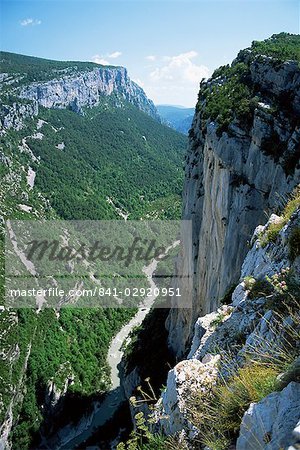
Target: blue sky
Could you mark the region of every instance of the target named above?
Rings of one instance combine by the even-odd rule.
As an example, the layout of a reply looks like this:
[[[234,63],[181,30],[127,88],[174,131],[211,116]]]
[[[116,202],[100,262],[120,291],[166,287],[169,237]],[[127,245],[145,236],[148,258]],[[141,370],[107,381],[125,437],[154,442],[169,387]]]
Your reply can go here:
[[[282,31],[299,33],[299,0],[238,0],[234,1],[222,0],[86,0],[12,0],[8,1],[0,0],[1,10],[1,18],[0,45],[2,50],[60,60],[90,60],[128,67],[130,76],[144,88],[149,97],[157,103],[181,104],[187,106],[194,106],[201,78],[210,75],[215,68],[232,60],[240,49],[249,46],[254,39],[259,40]]]

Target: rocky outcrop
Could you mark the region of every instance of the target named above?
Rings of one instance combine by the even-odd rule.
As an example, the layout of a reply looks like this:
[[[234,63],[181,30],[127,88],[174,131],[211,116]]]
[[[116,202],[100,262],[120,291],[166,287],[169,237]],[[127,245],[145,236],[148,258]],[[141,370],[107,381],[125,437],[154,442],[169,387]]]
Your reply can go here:
[[[269,94],[271,93],[278,97],[282,95],[285,96],[296,113],[300,114],[300,71],[298,62],[294,61],[288,61],[282,64],[278,65],[277,61],[273,57],[262,56],[254,60],[250,65],[251,77],[253,82],[259,85],[261,89]]]
[[[196,393],[199,389],[203,393],[210,390],[215,383],[218,375],[217,365],[219,360],[219,355],[214,356],[209,354],[201,361],[194,359],[183,361],[176,365],[174,369],[169,372],[165,391],[156,406],[155,416],[160,425],[160,429],[167,435],[171,435],[184,430],[185,434],[192,439],[196,436],[198,431],[191,423],[188,419],[188,412],[190,395]]]
[[[265,450],[292,449],[291,445],[296,443],[296,436],[293,436],[293,431],[299,421],[300,409],[300,383],[291,382],[287,387],[280,392],[272,393],[259,402],[251,404],[245,414],[241,425],[240,434],[237,443],[236,450],[249,450],[247,449]]]
[[[11,105],[7,105],[3,104],[0,110],[0,130],[12,128],[19,130],[23,128],[24,124],[24,119],[31,118],[38,115],[38,103],[35,101],[25,104],[15,102]]]
[[[293,444],[289,450],[297,450],[298,447],[299,449],[300,443],[300,420],[299,420],[296,426],[293,431]]]
[[[114,93],[121,100],[125,100],[137,107],[155,119],[161,121],[152,101],[147,98],[145,92],[136,84],[129,77],[126,69],[121,67],[110,68],[102,67],[91,70],[81,72],[44,82],[36,82],[22,88],[20,92],[20,97],[25,99],[32,100],[47,108],[65,108],[69,107],[77,113],[82,113],[82,107],[92,107],[98,105],[102,99]],[[118,106],[117,100],[115,105]]]
[[[199,429],[191,419],[191,409],[194,403],[193,397],[201,395],[201,401],[205,403],[209,415],[209,410],[211,390],[216,383],[230,382],[240,369],[262,358],[263,365],[278,360],[285,355],[294,362],[282,365],[289,368],[277,376],[278,384],[278,392],[272,393],[256,403],[252,403],[244,415],[237,443],[237,450],[260,449],[276,450],[280,448],[296,448],[299,441],[299,407],[300,397],[299,372],[299,351],[300,321],[298,309],[300,279],[299,278],[300,256],[299,251],[291,256],[291,239],[295,232],[300,229],[300,208],[298,207],[285,225],[278,216],[272,215],[264,227],[258,226],[251,241],[252,246],[243,263],[239,282],[232,295],[230,304],[222,306],[217,310],[199,318],[195,324],[193,340],[187,359],[180,362],[169,372],[166,389],[156,406],[156,428],[167,434],[182,433],[192,449],[201,436],[201,420],[197,425]],[[283,225],[275,240],[266,241],[267,234],[275,222]],[[257,283],[254,290],[251,279]]]
[[[192,297],[193,305],[191,309],[173,308],[167,321],[169,333],[169,344],[179,359],[184,355],[191,341],[194,325],[197,318],[215,310],[228,289],[238,281],[241,267],[247,251],[247,245],[256,226],[264,221],[266,212],[272,212],[282,205],[282,201],[300,180],[300,137],[299,90],[300,70],[297,64],[293,62],[275,64],[272,59],[258,57],[251,60],[249,71],[249,83],[257,101],[253,116],[248,118],[248,124],[235,118],[229,125],[226,131],[221,132],[217,122],[204,118],[206,105],[205,92],[211,89],[213,84],[226,82],[226,75],[223,80],[219,78],[202,84],[199,98],[201,99],[195,115],[191,132],[189,148],[186,158],[183,219],[192,221],[192,233],[193,249],[192,254],[183,254],[177,263],[177,267],[189,274],[193,281],[189,289],[182,285],[180,278],[174,281],[175,287],[179,287],[187,297]],[[290,109],[283,106],[282,99],[286,95],[291,100]],[[243,53],[242,60],[234,62],[245,62],[246,57]],[[183,236],[183,241],[188,240],[191,236]]]
[[[0,74],[0,89],[2,106],[0,110],[0,130],[11,128],[18,130],[24,127],[24,120],[38,115],[38,105],[48,108],[69,108],[79,114],[83,114],[83,107],[91,108],[105,102],[105,97],[114,96],[114,106],[118,108],[123,106],[123,101],[130,103],[156,120],[161,122],[160,117],[152,101],[148,99],[143,89],[130,79],[126,69],[122,67],[106,67],[102,66],[91,68],[79,69],[75,66],[69,70],[64,70],[59,73],[53,72],[53,79],[46,81],[37,81],[27,84],[25,74],[22,78],[18,73],[9,75],[5,73]],[[9,91],[13,94],[14,104],[7,96],[7,87],[11,83],[14,87]]]

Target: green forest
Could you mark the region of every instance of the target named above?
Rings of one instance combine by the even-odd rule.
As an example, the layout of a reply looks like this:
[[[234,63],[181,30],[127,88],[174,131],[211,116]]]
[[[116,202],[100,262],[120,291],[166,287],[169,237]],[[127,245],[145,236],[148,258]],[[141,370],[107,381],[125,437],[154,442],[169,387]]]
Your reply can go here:
[[[69,74],[74,72],[90,70],[101,67],[104,67],[92,62],[70,61],[58,61],[35,57],[0,51],[0,58],[2,67],[5,68],[5,72],[9,74],[21,74],[25,77],[21,79],[21,84],[37,81],[47,81],[65,73]]]
[[[84,110],[84,116],[68,110],[49,110],[41,107],[38,118],[26,120],[26,127],[18,131],[10,129],[0,136],[2,163],[0,167],[2,176],[0,198],[1,214],[4,219],[123,219],[120,213],[128,215],[128,219],[180,219],[183,176],[182,163],[187,141],[186,137],[160,124],[133,106],[112,96],[104,98],[98,107]],[[31,448],[40,441],[42,432],[50,432],[51,414],[60,414],[61,403],[45,415],[45,401],[52,382],[59,391],[67,391],[63,411],[68,411],[68,417],[75,421],[84,411],[71,405],[81,403],[82,409],[91,404],[91,399],[101,396],[110,387],[110,372],[106,361],[108,348],[112,338],[134,313],[137,309],[87,308],[63,308],[59,311],[47,309],[38,312],[28,309],[9,310],[1,315],[1,345],[12,357],[2,364],[0,371],[2,405],[0,409],[0,417],[3,421],[12,396],[12,390],[19,394],[14,400],[13,416],[19,419],[14,423],[12,438],[14,448],[23,450]],[[31,58],[28,68],[29,77],[42,77],[41,70],[47,74],[52,62],[40,64],[40,59]],[[2,224],[1,231],[0,279],[1,297],[4,297],[4,269],[3,246],[4,233]],[[25,71],[28,61],[20,56],[12,62],[11,71]],[[26,180],[29,165],[36,173],[34,189],[30,189]],[[18,358],[14,356],[16,342],[18,346]],[[40,120],[45,121],[41,128],[36,127]],[[67,419],[62,415],[60,425]]]
[[[178,219],[181,212],[181,194],[183,179],[182,161],[187,138],[162,125],[131,105],[115,108],[113,99],[103,99],[105,104],[85,111],[84,117],[67,110],[42,110],[40,117],[47,122],[41,130],[44,135],[43,140],[33,139],[28,140],[30,146],[35,155],[41,159],[37,169],[36,187],[44,194],[61,218],[68,219],[104,219],[119,218],[114,206],[129,214],[129,219],[154,218]],[[60,143],[65,144],[62,150],[57,148]],[[109,203],[108,196],[114,204]]]

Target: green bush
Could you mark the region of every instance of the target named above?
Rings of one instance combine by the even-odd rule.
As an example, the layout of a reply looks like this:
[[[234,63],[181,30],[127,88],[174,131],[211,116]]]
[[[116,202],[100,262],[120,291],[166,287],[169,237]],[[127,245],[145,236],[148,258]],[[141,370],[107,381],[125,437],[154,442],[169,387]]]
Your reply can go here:
[[[129,439],[125,442],[118,443],[117,450],[175,450],[180,448],[176,444],[176,440],[172,437],[156,433],[152,433],[149,428],[149,424],[141,411],[135,415],[135,429],[130,435]],[[182,446],[180,450],[184,450]]]
[[[284,32],[279,34],[275,34],[268,39],[261,41],[253,41],[251,49],[255,55],[262,55],[271,56],[282,62],[289,60],[295,60],[300,62],[300,35],[285,33]]]
[[[290,199],[286,204],[284,208],[279,221],[270,224],[266,232],[260,238],[261,245],[264,247],[271,242],[276,242],[278,235],[281,230],[288,222],[293,214],[300,206],[300,185],[295,190]]]
[[[248,123],[252,116],[255,106],[253,99],[254,95],[251,87],[248,82],[249,72],[249,68],[243,61],[229,66],[225,66],[218,69],[212,76],[212,81],[210,85],[204,83],[200,89],[199,98],[197,106],[197,110],[203,109],[203,120],[209,120],[217,121],[219,133],[226,130],[231,122],[236,118],[244,123]]]
[[[274,290],[271,284],[268,280],[264,279],[256,280],[255,278],[251,277],[246,277],[244,281],[245,286],[248,291],[249,289],[249,298],[254,299],[260,297],[265,297],[273,293]]]
[[[270,393],[278,388],[277,377],[280,371],[275,367],[253,362],[241,368],[232,376],[226,381],[221,379],[209,394],[201,392],[196,393],[189,403],[190,419],[193,424],[200,430],[200,442],[213,450],[227,450],[229,446],[237,436],[244,413],[252,402],[258,402]]]
[[[289,256],[292,261],[296,259],[296,257],[300,256],[300,227],[295,227],[297,228],[294,228],[289,238]]]
[[[216,122],[218,135],[221,135],[223,131],[228,131],[230,124],[236,119],[243,127],[248,128],[252,125],[254,111],[260,101],[261,95],[257,88],[251,81],[250,65],[253,60],[263,55],[274,57],[273,65],[280,66],[284,60],[293,60],[300,61],[300,39],[299,35],[293,35],[286,33],[281,33],[261,42],[254,41],[251,47],[240,52],[237,59],[233,62],[231,66],[227,65],[219,68],[214,72],[210,80],[201,82],[197,106],[197,111],[202,111],[203,117],[203,128],[208,120]],[[283,147],[278,135],[274,134],[270,139],[265,139],[264,146],[266,153],[271,154],[277,159],[282,155]],[[283,109],[290,110],[290,102],[286,102],[286,99],[283,98],[278,100],[277,104],[271,107],[269,111],[270,114],[276,114],[279,103]],[[295,165],[293,161],[285,161],[287,171],[292,170]]]

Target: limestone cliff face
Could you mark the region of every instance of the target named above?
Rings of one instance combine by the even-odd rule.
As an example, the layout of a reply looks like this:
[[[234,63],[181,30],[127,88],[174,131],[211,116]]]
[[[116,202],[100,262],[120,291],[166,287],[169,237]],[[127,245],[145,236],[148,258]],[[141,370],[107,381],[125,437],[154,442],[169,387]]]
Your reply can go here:
[[[248,83],[255,96],[255,106],[246,123],[237,118],[233,119],[225,131],[221,132],[218,122],[206,118],[207,100],[203,94],[205,90],[211,90],[213,85],[225,83],[227,76],[209,80],[201,85],[198,105],[190,134],[189,149],[186,158],[183,219],[192,220],[193,238],[193,254],[183,255],[178,262],[178,267],[184,267],[191,275],[193,282],[186,295],[191,295],[194,306],[190,309],[173,309],[168,318],[169,344],[178,357],[182,357],[191,339],[194,324],[198,317],[215,310],[227,290],[238,281],[241,266],[247,251],[247,244],[256,226],[266,220],[266,213],[273,211],[282,205],[282,201],[300,180],[300,105],[299,101],[300,83],[300,69],[296,62],[279,63],[267,57],[250,57],[247,51],[241,53],[235,63],[248,64]]]
[[[154,119],[160,122],[160,117],[153,102],[148,98],[142,88],[130,79],[126,69],[122,67],[102,67],[90,69],[80,70],[73,67],[70,71],[66,70],[61,74],[53,73],[53,79],[46,81],[37,81],[30,83],[26,82],[26,77],[19,74],[0,74],[0,95],[1,99],[0,118],[0,130],[12,128],[19,130],[24,127],[24,120],[38,115],[39,106],[50,108],[69,108],[78,114],[83,114],[83,107],[92,107],[104,102],[106,97],[114,95],[115,101],[115,107],[122,107],[122,102],[125,101],[133,105]],[[6,96],[7,92],[13,95],[13,104]]]
[[[211,431],[205,428],[207,419],[211,414],[211,393],[217,383],[222,384],[225,379],[229,386],[232,379],[237,376],[239,370],[254,362],[263,361],[266,367],[270,367],[270,361],[279,361],[283,354],[288,355],[289,363],[280,367],[277,379],[277,392],[271,392],[260,400],[252,402],[242,415],[238,439],[232,443],[237,450],[276,450],[280,448],[296,450],[300,445],[299,420],[300,396],[299,371],[300,367],[299,353],[300,319],[299,315],[300,259],[300,248],[293,236],[299,235],[300,227],[300,207],[298,198],[298,206],[286,224],[281,218],[273,214],[265,226],[257,226],[251,241],[251,248],[243,263],[238,284],[229,300],[230,304],[222,306],[215,311],[198,318],[195,325],[192,344],[186,360],[181,361],[169,372],[165,390],[155,407],[156,424],[152,429],[172,435],[178,432],[186,445],[182,444],[182,448],[195,448]],[[269,242],[264,239],[274,223],[282,227],[276,238]],[[190,410],[201,410],[200,395],[202,404],[209,410],[207,415],[199,413],[194,416]],[[210,443],[217,437],[212,432]],[[210,445],[204,448],[217,448]],[[191,399],[198,398],[198,403]],[[221,401],[218,405],[221,411]]]
[[[38,105],[36,101],[26,104],[20,104],[15,102],[11,105],[2,105],[0,111],[0,128],[6,129],[13,128],[19,131],[23,127],[23,123],[24,119],[33,117],[38,115]]]
[[[36,82],[24,87],[20,92],[20,97],[25,99],[37,101],[42,106],[49,108],[64,108],[69,107],[76,112],[80,112],[83,106],[91,107],[99,104],[101,97],[110,95],[114,93],[121,99],[126,100],[154,118],[160,120],[153,102],[147,98],[145,92],[136,84],[129,77],[126,69],[121,67],[110,68],[101,67],[89,71],[81,72],[44,82]]]

